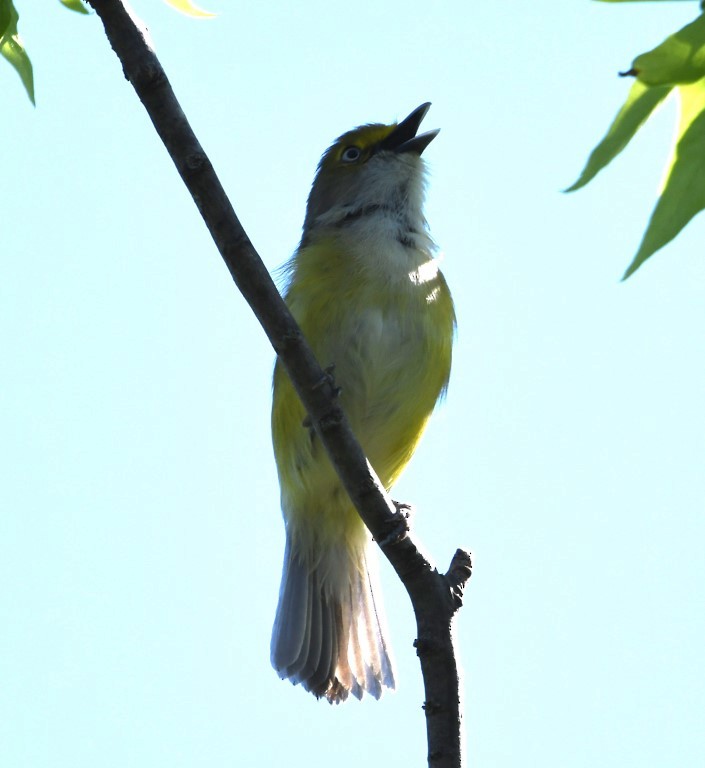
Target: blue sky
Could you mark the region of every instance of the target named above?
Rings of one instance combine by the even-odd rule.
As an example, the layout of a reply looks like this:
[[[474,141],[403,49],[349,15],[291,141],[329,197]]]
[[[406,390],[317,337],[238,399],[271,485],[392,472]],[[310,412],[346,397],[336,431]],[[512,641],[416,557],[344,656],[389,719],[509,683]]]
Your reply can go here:
[[[460,3],[203,2],[219,16],[208,23],[185,19],[155,0],[136,0],[170,80],[252,240],[271,269],[282,263],[297,245],[308,191],[319,156],[338,134],[362,122],[399,119],[425,100],[434,103],[423,125],[442,131],[425,154],[431,169],[426,211],[457,306],[459,327],[449,394],[394,495],[417,506],[413,531],[441,569],[459,545],[473,550],[476,568],[456,627],[464,675],[468,765],[620,768],[698,765],[705,750],[704,600],[705,414],[705,219],[700,218],[626,283],[619,282],[650,215],[673,129],[674,104],[667,104],[617,162],[580,193],[564,195],[630,87],[615,73],[696,15],[698,3]],[[37,109],[31,108],[13,71],[3,65],[3,278],[0,282],[0,475],[0,764],[17,768],[190,766],[424,764],[425,736],[412,614],[406,597],[386,563],[381,569],[399,686],[391,696],[333,708],[278,679],[267,658],[284,543],[269,434],[271,349],[229,276],[94,17],[82,18],[55,4],[18,0],[20,26],[35,67]]]

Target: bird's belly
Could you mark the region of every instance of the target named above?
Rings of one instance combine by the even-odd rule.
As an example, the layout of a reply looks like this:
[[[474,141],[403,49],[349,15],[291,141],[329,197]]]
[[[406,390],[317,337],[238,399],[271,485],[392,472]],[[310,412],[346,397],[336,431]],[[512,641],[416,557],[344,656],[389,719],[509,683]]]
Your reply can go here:
[[[385,486],[389,487],[409,459],[438,398],[446,375],[432,324],[422,315],[398,315],[380,310],[369,310],[358,315],[340,337],[341,343],[332,351],[336,382],[341,388],[341,403],[364,450]]]

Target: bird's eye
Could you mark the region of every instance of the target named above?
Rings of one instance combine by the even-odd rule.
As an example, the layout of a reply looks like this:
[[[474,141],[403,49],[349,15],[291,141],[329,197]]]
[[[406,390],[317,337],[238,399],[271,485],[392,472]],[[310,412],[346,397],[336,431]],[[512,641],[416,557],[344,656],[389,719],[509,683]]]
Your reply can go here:
[[[358,147],[354,146],[348,146],[343,152],[341,156],[342,161],[347,163],[351,163],[357,161],[361,157],[362,153]]]

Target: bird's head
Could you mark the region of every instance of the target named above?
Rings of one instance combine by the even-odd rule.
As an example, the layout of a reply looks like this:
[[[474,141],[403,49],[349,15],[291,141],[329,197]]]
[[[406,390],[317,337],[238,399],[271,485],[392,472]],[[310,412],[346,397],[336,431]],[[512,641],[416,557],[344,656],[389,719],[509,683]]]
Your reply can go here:
[[[420,156],[439,131],[435,130],[417,135],[421,123],[431,104],[425,102],[399,123],[363,125],[340,136],[321,158],[309,197],[304,225],[304,240],[314,228],[335,226],[380,210],[402,219],[420,218],[424,184],[424,164]]]

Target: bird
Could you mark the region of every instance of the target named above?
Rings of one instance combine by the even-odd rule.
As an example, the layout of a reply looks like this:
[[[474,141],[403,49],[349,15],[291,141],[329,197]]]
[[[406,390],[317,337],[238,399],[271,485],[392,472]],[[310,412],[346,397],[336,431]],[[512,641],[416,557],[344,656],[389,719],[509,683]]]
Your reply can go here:
[[[368,123],[342,134],[321,157],[308,198],[300,245],[284,267],[286,282],[284,299],[319,361],[333,368],[340,403],[356,436],[386,490],[390,489],[410,460],[435,407],[447,390],[456,322],[453,303],[423,212],[427,171],[421,155],[440,131],[417,133],[431,103],[424,103],[398,123]],[[335,704],[366,693],[378,700],[384,690],[396,687],[379,588],[375,545],[347,495],[282,365],[277,361],[273,375],[272,436],[286,536],[282,579],[271,641],[271,662],[278,675]]]

